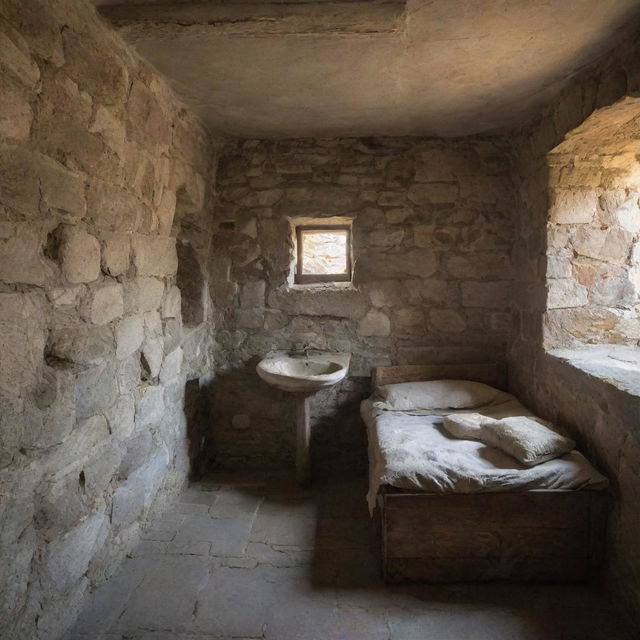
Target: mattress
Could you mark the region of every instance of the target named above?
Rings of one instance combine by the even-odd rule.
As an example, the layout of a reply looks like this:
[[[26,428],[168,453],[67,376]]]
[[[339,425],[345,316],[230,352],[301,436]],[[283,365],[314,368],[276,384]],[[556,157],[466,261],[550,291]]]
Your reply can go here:
[[[401,489],[438,493],[461,493],[494,492],[552,489],[560,490],[603,489],[609,483],[578,450],[533,467],[526,467],[510,456],[495,448],[477,441],[456,439],[447,434],[442,425],[444,416],[469,410],[450,410],[422,412],[389,411],[379,408],[370,397],[361,403],[361,415],[367,426],[369,446],[369,490],[367,499],[372,513],[379,489],[384,484]],[[472,410],[486,416],[498,418],[534,415],[512,395],[503,393],[492,403]]]

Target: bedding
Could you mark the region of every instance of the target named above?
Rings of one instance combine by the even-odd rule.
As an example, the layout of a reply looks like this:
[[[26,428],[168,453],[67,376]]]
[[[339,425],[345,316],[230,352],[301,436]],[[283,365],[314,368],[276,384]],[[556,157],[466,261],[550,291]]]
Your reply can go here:
[[[552,424],[535,417],[521,416],[509,417],[498,420],[475,413],[474,414],[450,415],[445,417],[443,423],[445,430],[456,438],[474,439],[501,450],[528,467],[534,466],[566,454],[575,448],[575,442],[557,431]]]
[[[369,492],[367,498],[372,513],[379,489],[384,484],[401,489],[440,493],[463,493],[517,491],[540,489],[601,489],[607,486],[607,480],[576,450],[533,467],[528,467],[496,448],[475,440],[456,439],[446,432],[443,426],[443,417],[455,413],[470,413],[464,410],[438,409],[402,411],[387,409],[381,399],[372,397],[361,403],[361,415],[367,426],[369,443]],[[474,409],[477,414],[496,419],[521,416],[535,417],[514,396],[500,392],[493,401]]]
[[[426,410],[436,408],[450,408],[454,409],[473,408],[491,403],[504,393],[493,387],[479,382],[463,380],[434,380],[430,381],[408,382],[384,385],[377,390],[377,395],[380,399],[378,406],[387,410],[409,411],[414,410]]]

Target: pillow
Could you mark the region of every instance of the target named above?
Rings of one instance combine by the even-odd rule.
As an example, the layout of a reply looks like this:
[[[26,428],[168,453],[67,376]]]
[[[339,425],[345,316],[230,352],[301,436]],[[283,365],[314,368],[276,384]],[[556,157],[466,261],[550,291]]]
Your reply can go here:
[[[498,420],[475,413],[461,413],[445,417],[443,424],[445,428],[452,436],[463,439],[472,439],[497,448],[516,459],[523,465],[531,467],[563,455],[575,448],[575,442],[551,429],[550,424],[536,418],[523,416],[511,417]]]
[[[489,422],[497,422],[497,420],[478,413],[457,413],[445,417],[443,421],[443,426],[449,434],[456,438],[463,439],[482,440],[483,426]]]
[[[575,448],[575,442],[551,429],[540,421],[530,417],[518,416],[486,423],[482,427],[482,441],[498,448],[515,458],[526,466],[531,467],[566,454]]]
[[[443,409],[457,409],[474,408],[491,403],[502,392],[483,383],[463,380],[435,380],[431,381],[412,382],[384,385],[378,388],[377,393],[382,399],[387,410],[409,411],[414,410]]]

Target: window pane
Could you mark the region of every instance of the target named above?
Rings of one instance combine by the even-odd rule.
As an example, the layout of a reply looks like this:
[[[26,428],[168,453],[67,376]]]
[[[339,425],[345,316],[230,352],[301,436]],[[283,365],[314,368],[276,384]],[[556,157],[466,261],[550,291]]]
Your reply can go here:
[[[348,249],[347,242],[348,234],[346,230],[318,231],[309,231],[303,230],[301,235],[302,241],[302,273],[319,275],[330,274],[347,274],[348,268],[347,253]]]

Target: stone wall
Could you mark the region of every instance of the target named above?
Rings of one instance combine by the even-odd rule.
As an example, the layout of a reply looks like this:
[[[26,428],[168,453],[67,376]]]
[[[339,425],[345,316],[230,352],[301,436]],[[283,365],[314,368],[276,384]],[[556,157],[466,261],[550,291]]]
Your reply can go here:
[[[563,425],[571,431],[581,448],[612,482],[609,536],[605,571],[608,585],[620,600],[640,617],[640,559],[634,539],[640,519],[640,474],[640,432],[637,419],[639,390],[615,385],[607,374],[584,371],[566,354],[562,357],[544,350],[545,337],[553,346],[561,333],[551,329],[547,321],[557,315],[554,302],[565,295],[552,280],[561,276],[582,300],[593,301],[598,292],[597,277],[580,282],[584,275],[582,264],[601,262],[602,274],[612,267],[604,257],[581,255],[572,244],[582,233],[556,245],[555,237],[568,231],[577,232],[582,224],[594,232],[593,241],[606,243],[610,230],[597,227],[597,219],[603,224],[605,214],[618,212],[623,202],[609,199],[609,185],[602,182],[602,176],[587,179],[591,169],[588,162],[556,163],[554,155],[549,153],[561,144],[565,135],[578,127],[597,109],[606,117],[607,108],[626,94],[633,95],[640,91],[640,46],[625,44],[598,64],[585,70],[562,93],[558,101],[514,136],[514,178],[518,197],[514,251],[513,330],[509,353],[509,377],[511,389],[539,414]],[[589,222],[574,222],[556,217],[572,210],[584,215],[584,206],[558,206],[561,198],[578,199],[593,189],[599,197]],[[596,335],[609,341],[620,341],[617,326],[596,327],[595,318],[588,332],[568,337],[565,332],[561,340],[585,342]],[[560,199],[551,191],[565,182],[568,187]],[[575,331],[579,324],[568,317],[563,329]],[[593,195],[588,195],[588,202],[593,206]],[[585,233],[584,240],[588,242],[592,236]]]
[[[4,0],[0,5],[0,469],[0,635],[8,640],[53,639],[73,620],[90,585],[106,578],[135,543],[147,515],[162,506],[183,484],[188,468],[184,398],[186,381],[207,372],[211,339],[204,259],[209,249],[210,213],[207,208],[213,152],[207,134],[158,77],[130,51],[83,0]],[[193,310],[188,330],[182,325],[180,280],[189,281],[189,275],[199,276],[200,290],[187,293]]]
[[[638,180],[640,173],[638,134],[636,120],[640,112],[640,100],[628,99],[613,106],[598,110],[576,129],[548,155],[550,198],[547,249],[547,275],[548,295],[545,319],[545,344],[549,347],[562,347],[598,343],[625,343],[635,345],[640,337],[638,260],[640,256],[640,214]]]
[[[221,225],[214,237],[211,296],[217,301],[217,338],[221,354],[217,379],[211,388],[212,430],[207,448],[214,464],[241,464],[255,466],[287,462],[292,456],[293,401],[258,380],[254,368],[259,359],[272,349],[294,349],[303,345],[352,353],[350,377],[340,386],[317,395],[313,402],[314,454],[325,459],[347,451],[365,458],[364,431],[358,416],[359,400],[367,393],[371,366],[394,363],[504,360],[509,333],[510,259],[513,202],[508,152],[502,139],[435,140],[437,139],[377,139],[246,141],[229,146],[220,160],[217,186],[219,201],[215,216]],[[291,222],[315,220],[353,221],[354,284],[324,285],[291,285],[294,253]]]

